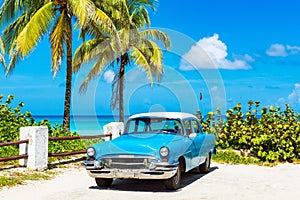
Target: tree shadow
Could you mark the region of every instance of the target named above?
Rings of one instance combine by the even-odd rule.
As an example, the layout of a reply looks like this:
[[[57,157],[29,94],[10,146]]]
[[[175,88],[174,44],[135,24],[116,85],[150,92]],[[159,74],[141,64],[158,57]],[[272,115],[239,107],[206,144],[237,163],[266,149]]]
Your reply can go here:
[[[25,167],[20,165],[14,164],[16,165],[0,165],[0,171],[10,170],[11,169],[21,168],[25,168]]]
[[[203,177],[211,173],[217,169],[219,168],[217,167],[211,167],[209,172],[206,174],[200,174],[192,171],[184,174],[183,173],[180,189],[175,191],[169,190],[165,188],[164,184],[164,180],[155,180],[149,179],[149,180],[127,179],[115,179],[111,187],[107,188],[106,187],[90,186],[89,189],[100,190],[105,190],[124,191],[145,192],[177,192],[189,185],[193,183]]]

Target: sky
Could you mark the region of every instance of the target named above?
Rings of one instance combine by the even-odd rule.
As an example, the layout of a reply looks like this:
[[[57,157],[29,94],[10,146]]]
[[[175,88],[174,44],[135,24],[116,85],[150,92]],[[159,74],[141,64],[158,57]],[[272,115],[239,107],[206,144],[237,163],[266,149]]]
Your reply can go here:
[[[144,71],[134,66],[130,66],[126,69],[124,98],[125,114],[130,115],[140,112],[157,111],[180,111],[194,113],[199,108],[203,114],[220,107],[223,114],[228,109],[233,107],[238,103],[242,103],[244,109],[248,109],[247,102],[251,100],[261,102],[261,106],[281,106],[283,110],[287,102],[299,113],[300,111],[300,2],[295,0],[276,0],[272,1],[244,0],[219,0],[211,1],[207,0],[185,1],[174,0],[172,1],[159,1],[159,6],[154,13],[149,11],[151,19],[151,28],[163,30],[170,36],[172,47],[169,51],[164,50],[164,74],[160,82],[155,81],[154,85],[150,87],[148,79]],[[51,64],[50,50],[47,35],[39,44],[29,56],[18,64],[12,74],[6,77],[4,71],[0,71],[0,94],[6,96],[12,93],[15,97],[15,104],[25,101],[25,110],[29,110],[35,115],[59,115],[63,114],[65,75],[65,64],[57,75],[53,79],[50,68]],[[85,93],[80,93],[79,88],[90,67],[86,65],[73,77],[72,106],[72,115],[106,115],[117,114],[117,110],[111,110],[110,103],[112,92],[112,81],[115,74],[114,70],[108,66],[100,75],[90,82]],[[75,37],[73,51],[82,42]],[[200,101],[200,92],[202,97]]]

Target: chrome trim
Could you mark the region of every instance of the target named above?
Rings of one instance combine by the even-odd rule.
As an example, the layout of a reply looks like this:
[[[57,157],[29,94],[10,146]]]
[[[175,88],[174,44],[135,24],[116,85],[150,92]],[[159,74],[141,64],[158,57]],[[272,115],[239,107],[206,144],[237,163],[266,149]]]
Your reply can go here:
[[[178,166],[179,162],[171,164],[170,164],[166,162],[159,162],[155,163],[156,165],[155,169],[126,169],[108,168],[102,165],[98,165],[99,161],[85,161],[85,167],[89,176],[93,177],[94,178],[120,178],[141,179],[167,179],[173,177],[176,173]],[[130,162],[129,167],[131,164]]]
[[[167,179],[172,177],[176,174],[177,168],[177,167],[170,171],[146,170],[134,170],[116,169],[112,169],[106,170],[108,169],[103,170],[99,169],[93,169],[87,170],[87,172],[91,178],[119,178],[138,179]]]

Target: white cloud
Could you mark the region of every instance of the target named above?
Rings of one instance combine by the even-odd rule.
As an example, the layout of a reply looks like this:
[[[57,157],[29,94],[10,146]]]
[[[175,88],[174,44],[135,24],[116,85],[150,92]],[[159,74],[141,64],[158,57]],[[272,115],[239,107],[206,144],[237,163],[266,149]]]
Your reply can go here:
[[[299,102],[300,104],[300,84],[298,83],[297,82],[294,86],[294,90],[293,91],[288,97],[289,102],[298,104]]]
[[[289,49],[290,54],[300,54],[300,46],[292,46],[288,45],[286,47],[288,51]]]
[[[236,60],[243,60],[249,62],[253,62],[256,60],[248,54],[242,55],[235,55],[234,53],[233,58]]]
[[[180,69],[183,70],[206,69],[227,69],[231,70],[242,69],[249,69],[251,68],[246,61],[255,60],[248,55],[240,56],[240,58],[235,58],[232,62],[226,58],[228,54],[227,52],[227,48],[226,44],[221,41],[218,34],[214,34],[212,37],[208,37],[200,39],[196,44],[197,45],[192,46],[190,50],[184,55],[181,61]]]
[[[104,80],[108,83],[112,83],[114,79],[115,75],[115,73],[111,70],[109,70],[105,72],[104,75]]]
[[[296,83],[294,84],[294,88],[292,92],[292,93],[289,94],[287,98],[284,98],[282,97],[277,100],[277,104],[278,104],[282,106],[287,103],[291,104],[293,108],[299,107],[300,105],[300,83]]]
[[[285,56],[300,54],[300,46],[295,46],[279,44],[273,44],[266,50],[266,54],[269,56],[276,57],[287,57]]]
[[[271,56],[284,57],[288,55],[286,51],[286,49],[284,45],[280,44],[273,44],[269,47],[270,48],[266,50],[266,54],[269,56]]]

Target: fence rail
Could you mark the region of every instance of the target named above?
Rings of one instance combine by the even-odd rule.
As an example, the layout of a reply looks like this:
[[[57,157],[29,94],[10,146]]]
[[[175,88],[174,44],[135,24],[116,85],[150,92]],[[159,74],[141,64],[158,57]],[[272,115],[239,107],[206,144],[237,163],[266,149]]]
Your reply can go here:
[[[16,141],[10,142],[0,143],[0,147],[7,146],[16,145],[24,143],[28,143],[29,141],[29,139],[27,139],[25,140]]]
[[[28,155],[26,154],[21,154],[23,155],[14,156],[4,157],[0,157],[0,162],[10,161],[13,160],[17,160],[21,159],[28,158]],[[10,142],[0,143],[0,147],[8,146],[17,145],[25,143],[29,143],[29,139],[24,140]]]
[[[55,137],[49,137],[49,141],[56,141],[69,140],[84,139],[93,139],[105,137],[110,137],[111,140],[112,134],[100,134],[102,135],[86,136],[71,136]]]
[[[105,137],[110,137],[110,141],[112,138],[112,134],[100,134],[102,135],[88,136],[73,136],[55,137],[49,137],[49,141],[59,141],[68,140],[85,139],[95,139]],[[52,157],[67,156],[81,154],[85,154],[86,152],[86,150],[80,150],[78,151],[67,152],[55,153],[48,153],[48,157]]]
[[[96,139],[98,138],[109,137],[111,141],[112,137],[112,134],[100,134],[102,135],[86,136],[73,136],[55,137],[49,137],[48,140],[51,141],[59,141],[68,140],[87,139]],[[69,152],[55,153],[48,153],[48,157],[69,156],[72,155],[82,154],[86,154],[86,150],[80,150],[78,151]],[[22,155],[6,157],[0,157],[0,162],[3,162],[8,161],[21,159],[28,158],[28,155],[26,154],[22,154]],[[27,140],[23,140],[11,142],[0,143],[0,147],[8,146],[17,145],[25,143],[29,144],[29,139],[25,139]]]

